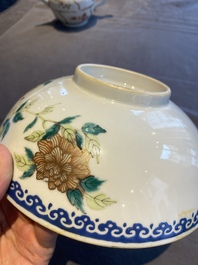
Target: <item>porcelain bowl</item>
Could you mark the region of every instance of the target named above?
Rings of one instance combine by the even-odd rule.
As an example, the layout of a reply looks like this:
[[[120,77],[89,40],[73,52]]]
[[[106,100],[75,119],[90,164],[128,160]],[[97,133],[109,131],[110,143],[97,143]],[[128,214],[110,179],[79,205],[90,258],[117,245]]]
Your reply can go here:
[[[108,247],[131,248],[140,248],[157,246],[170,243],[187,235],[196,229],[198,225],[198,134],[196,128],[188,117],[170,99],[171,92],[169,87],[157,80],[131,71],[110,66],[91,64],[84,64],[77,67],[73,76],[69,76],[45,82],[29,92],[16,103],[3,122],[0,131],[1,142],[7,146],[12,153],[14,164],[14,170],[13,179],[8,191],[8,200],[23,213],[42,225],[62,235],[84,242]]]
[[[57,19],[61,21],[66,27],[79,27],[85,25],[93,14],[95,9],[100,6],[104,4],[107,0],[56,0],[42,0],[52,11]]]

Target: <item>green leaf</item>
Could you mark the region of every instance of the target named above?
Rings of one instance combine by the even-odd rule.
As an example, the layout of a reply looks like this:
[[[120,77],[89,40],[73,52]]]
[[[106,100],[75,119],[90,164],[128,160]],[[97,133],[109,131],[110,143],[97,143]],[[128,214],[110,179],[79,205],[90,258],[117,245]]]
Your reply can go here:
[[[60,125],[59,124],[55,124],[48,129],[46,131],[43,137],[42,138],[42,139],[46,139],[50,138],[56,134],[57,134],[60,128]]]
[[[27,105],[26,103],[25,109],[29,109],[38,99],[39,98],[35,98],[33,101],[33,99],[29,99],[27,102]]]
[[[86,178],[81,181],[81,185],[84,190],[88,192],[92,192],[97,191],[104,181],[100,180],[95,177],[91,175],[92,176],[90,176]]]
[[[100,126],[93,123],[85,123],[82,128],[82,131],[86,134],[98,135],[98,134],[102,133],[106,133],[106,130],[100,127]]]
[[[67,139],[67,140],[73,144],[77,143],[76,142],[76,130],[71,126],[68,125],[61,128],[61,130],[62,136]]]
[[[28,159],[32,160],[34,156],[33,152],[28,148],[25,147],[25,151],[26,155],[28,158]]]
[[[92,135],[91,136],[90,134],[85,136],[85,147],[89,153],[90,153],[93,158],[96,158],[97,162],[98,163],[99,163],[100,149],[100,144],[98,138],[96,136]]]
[[[110,204],[114,204],[117,202],[112,200],[109,197],[102,193],[103,194],[99,194],[94,197],[95,196],[91,196],[87,194],[86,195],[86,201],[88,206],[92,209],[97,210],[101,210],[108,206],[112,205]]]
[[[25,109],[29,109],[38,99],[31,100],[30,99],[26,100],[17,110],[16,113],[21,112]]]
[[[9,119],[5,119],[7,120],[3,123],[2,128],[0,134],[2,137],[3,140],[6,135],[10,127],[10,120]]]
[[[75,118],[80,117],[80,115],[75,115],[77,116],[68,117],[64,119],[57,123],[62,124],[68,124],[72,122]]]
[[[25,139],[31,142],[36,142],[40,141],[45,133],[44,131],[36,130],[38,131],[34,131],[30,136],[29,134],[26,138],[25,136]]]
[[[29,100],[26,101],[18,108],[16,112],[18,112],[22,110],[25,106],[28,101]]]
[[[44,115],[50,113],[54,110],[54,106],[58,104],[54,104],[54,105],[47,106],[44,110],[36,114],[39,115]]]
[[[77,130],[75,135],[77,146],[81,149],[82,149],[83,143],[83,137]]]
[[[14,117],[13,120],[14,123],[18,123],[16,122],[20,121],[24,119],[21,113],[22,112],[17,112]]]
[[[2,125],[4,128],[9,122],[10,124],[10,120],[8,119],[6,119],[4,123]]]
[[[24,133],[33,127],[36,123],[38,119],[38,117],[37,117],[24,129]]]
[[[14,152],[14,157],[16,164],[17,168],[23,171],[25,171],[29,169],[29,168],[33,163],[32,161],[25,156],[23,155],[19,155],[15,153]]]
[[[30,177],[34,174],[36,168],[35,164],[34,164],[30,166],[28,170],[24,172],[22,176],[19,178],[24,179]]]
[[[67,196],[71,204],[73,205],[79,210],[83,213],[85,213],[84,209],[83,208],[83,197],[81,192],[77,189],[75,190],[68,190],[67,192]]]

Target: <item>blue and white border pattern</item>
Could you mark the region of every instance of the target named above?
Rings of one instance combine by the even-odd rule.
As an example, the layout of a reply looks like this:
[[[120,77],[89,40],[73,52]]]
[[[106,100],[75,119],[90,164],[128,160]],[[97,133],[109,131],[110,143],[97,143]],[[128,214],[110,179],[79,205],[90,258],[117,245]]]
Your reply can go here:
[[[70,214],[63,209],[54,210],[51,203],[46,207],[37,195],[29,195],[27,190],[23,191],[20,184],[16,181],[13,180],[8,191],[8,195],[18,204],[29,212],[55,226],[68,232],[98,240],[104,240],[110,242],[130,244],[133,243],[145,243],[158,241],[172,238],[180,235],[194,228],[198,225],[198,211],[192,214],[191,218],[181,218],[178,223],[174,220],[172,224],[166,222],[162,222],[157,227],[152,224],[148,227],[143,226],[141,223],[135,223],[130,226],[125,223],[121,226],[119,226],[114,222],[110,220],[105,223],[101,223],[99,219],[91,220],[91,218],[85,214],[78,216],[74,213]]]

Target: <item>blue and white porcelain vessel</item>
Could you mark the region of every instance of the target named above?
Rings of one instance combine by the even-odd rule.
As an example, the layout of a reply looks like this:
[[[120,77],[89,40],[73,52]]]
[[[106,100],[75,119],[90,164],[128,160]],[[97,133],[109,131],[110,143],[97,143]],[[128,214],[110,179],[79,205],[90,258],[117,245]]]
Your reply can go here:
[[[13,179],[8,191],[8,200],[23,213],[44,226],[58,233],[77,240],[93,244],[110,247],[129,248],[140,248],[157,246],[169,243],[184,237],[196,229],[198,225],[198,136],[197,129],[190,120],[170,99],[171,90],[166,85],[152,78],[133,72],[109,66],[90,64],[84,64],[77,67],[73,76],[64,77],[44,83],[32,90],[19,100],[9,113],[1,126],[0,133],[1,142],[7,146],[12,154],[14,163],[14,172]]]

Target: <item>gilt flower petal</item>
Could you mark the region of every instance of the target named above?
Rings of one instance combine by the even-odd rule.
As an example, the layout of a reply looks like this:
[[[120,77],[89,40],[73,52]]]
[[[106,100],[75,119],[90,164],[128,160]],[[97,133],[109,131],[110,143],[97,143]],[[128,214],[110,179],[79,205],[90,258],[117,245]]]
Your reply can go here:
[[[85,150],[81,150],[78,146],[73,144],[63,137],[58,134],[46,140],[40,140],[38,143],[39,152],[36,153],[33,159],[36,165],[37,175],[37,179],[42,179],[47,180],[49,189],[52,190],[56,189],[61,192],[65,192],[69,189],[73,190],[79,188],[79,182],[90,175],[90,171],[88,166],[90,155]]]

